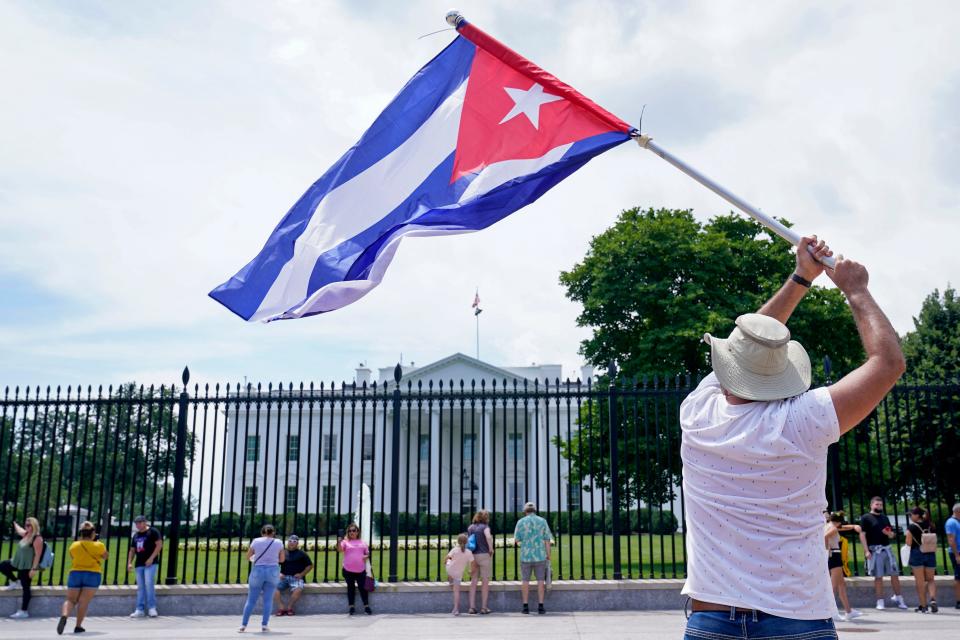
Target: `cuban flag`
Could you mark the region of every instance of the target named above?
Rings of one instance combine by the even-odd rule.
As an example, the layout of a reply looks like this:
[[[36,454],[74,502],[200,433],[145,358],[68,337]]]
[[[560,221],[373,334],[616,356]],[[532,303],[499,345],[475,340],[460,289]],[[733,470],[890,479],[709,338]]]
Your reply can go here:
[[[600,153],[628,140],[634,128],[467,22],[459,22],[459,36],[410,80],[361,138],[289,210],[255,258],[209,295],[248,322],[298,318],[332,311],[358,300],[380,283],[403,237],[455,234],[480,231],[530,203]]]

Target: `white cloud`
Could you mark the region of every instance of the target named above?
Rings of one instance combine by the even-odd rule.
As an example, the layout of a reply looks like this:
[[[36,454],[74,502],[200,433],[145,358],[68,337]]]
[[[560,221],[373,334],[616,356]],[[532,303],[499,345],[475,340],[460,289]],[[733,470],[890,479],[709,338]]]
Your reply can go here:
[[[580,362],[576,348],[587,332],[574,326],[578,308],[565,299],[557,275],[581,258],[590,240],[630,205],[693,207],[702,218],[728,210],[725,203],[658,159],[628,144],[603,155],[530,207],[483,232],[465,236],[405,241],[381,287],[350,308],[316,318],[248,327],[205,295],[253,256],[287,208],[360,134],[412,74],[450,40],[449,32],[418,40],[416,36],[441,28],[446,7],[427,0],[372,8],[333,3],[169,5],[146,17],[116,6],[94,17],[53,5],[0,7],[0,68],[8,98],[0,102],[0,273],[76,303],[76,313],[0,328],[3,382],[22,374],[125,380],[134,375],[176,380],[185,361],[198,377],[313,379],[348,376],[359,359],[383,366],[400,356],[422,362],[474,348],[473,291],[479,285],[486,311],[481,318],[481,356],[499,363],[560,362],[571,375]],[[662,144],[756,205],[830,239],[836,248],[870,266],[876,294],[902,332],[930,290],[960,280],[960,260],[956,257],[958,176],[950,162],[960,145],[955,115],[960,109],[960,12],[950,3],[930,3],[922,9],[889,3],[522,3],[503,2],[462,4],[466,16],[626,119],[635,120],[646,102],[645,128]]]

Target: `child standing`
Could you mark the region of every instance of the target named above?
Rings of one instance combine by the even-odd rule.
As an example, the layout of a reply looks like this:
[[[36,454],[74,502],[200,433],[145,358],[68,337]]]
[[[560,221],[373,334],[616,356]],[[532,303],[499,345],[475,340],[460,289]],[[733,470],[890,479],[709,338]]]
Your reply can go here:
[[[466,533],[462,533],[458,536],[457,545],[447,555],[445,564],[448,577],[452,585],[454,601],[454,607],[451,613],[455,616],[459,616],[460,612],[460,590],[463,574],[465,570],[473,561],[473,552],[466,547],[468,541],[468,537]]]

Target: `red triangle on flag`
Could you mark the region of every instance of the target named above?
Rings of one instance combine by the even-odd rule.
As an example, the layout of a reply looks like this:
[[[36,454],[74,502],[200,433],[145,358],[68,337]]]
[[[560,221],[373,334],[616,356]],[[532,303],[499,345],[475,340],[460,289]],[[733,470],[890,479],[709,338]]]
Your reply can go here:
[[[499,60],[478,46],[467,83],[461,118],[451,183],[465,175],[478,172],[488,165],[505,160],[538,158],[557,147],[617,129],[580,106],[569,101]]]

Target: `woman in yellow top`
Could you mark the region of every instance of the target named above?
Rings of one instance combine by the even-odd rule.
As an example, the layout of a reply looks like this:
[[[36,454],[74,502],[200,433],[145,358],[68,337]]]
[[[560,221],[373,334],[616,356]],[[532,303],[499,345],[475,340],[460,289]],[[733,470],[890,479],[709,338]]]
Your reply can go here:
[[[81,524],[78,539],[68,548],[71,559],[71,570],[68,577],[68,590],[66,599],[62,606],[61,616],[58,622],[57,629],[58,634],[62,634],[72,609],[77,606],[75,633],[81,633],[86,630],[81,626],[90,603],[100,585],[102,576],[102,562],[107,556],[107,550],[103,543],[95,540],[95,526],[88,520]]]

